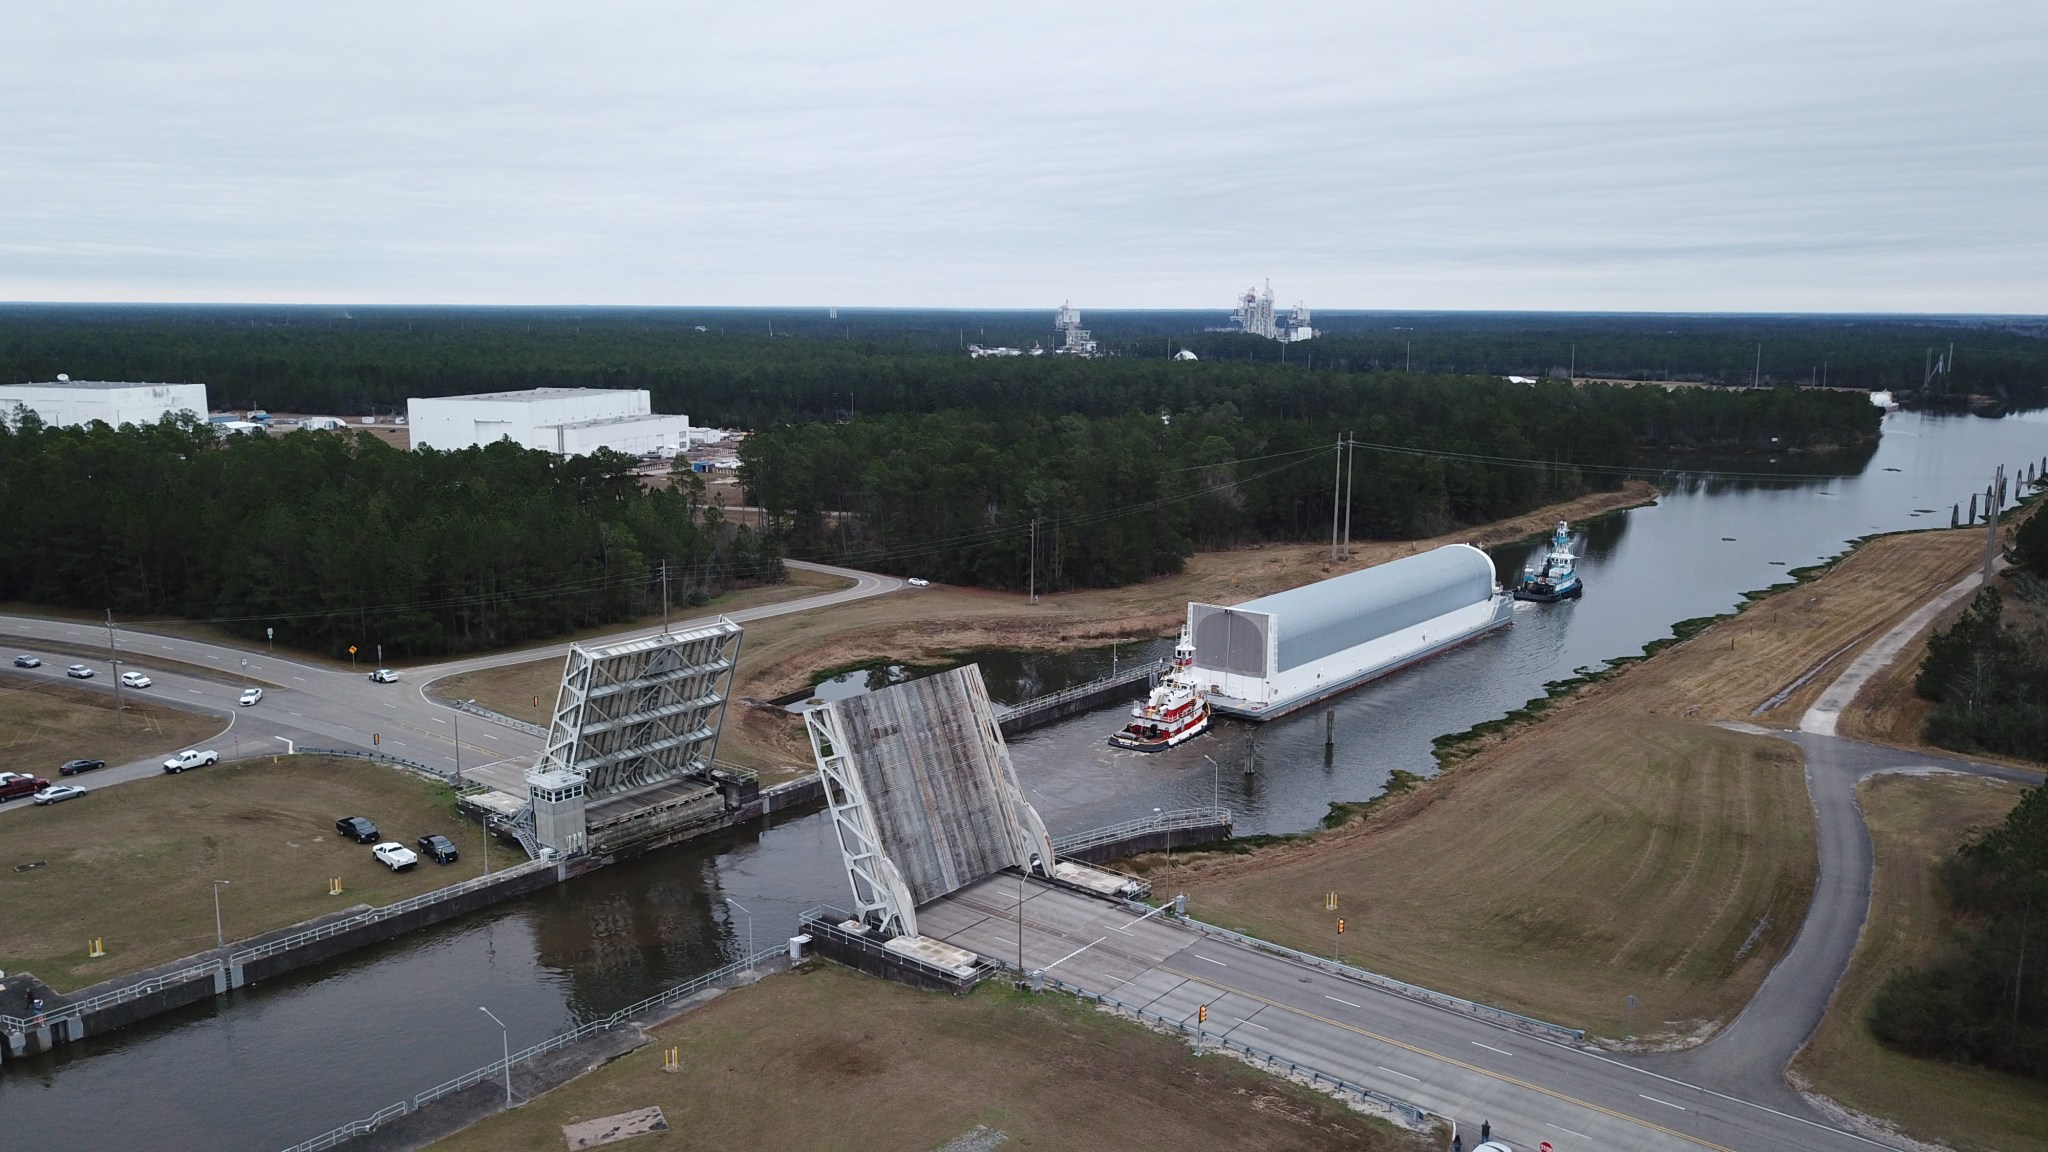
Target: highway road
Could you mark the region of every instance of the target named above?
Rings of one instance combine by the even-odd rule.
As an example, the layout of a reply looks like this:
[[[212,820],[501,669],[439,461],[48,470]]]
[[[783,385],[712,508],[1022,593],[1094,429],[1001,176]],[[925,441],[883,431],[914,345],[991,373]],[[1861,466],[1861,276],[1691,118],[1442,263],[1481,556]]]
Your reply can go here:
[[[377,684],[363,671],[342,670],[272,652],[117,626],[114,641],[123,670],[144,671],[154,682],[150,690],[123,689],[125,693],[219,717],[224,730],[199,746],[217,749],[224,760],[262,756],[307,747],[378,751],[474,778],[517,796],[524,793],[523,774],[541,749],[541,739],[525,731],[460,712],[426,693],[432,681],[455,673],[566,655],[567,643],[483,655],[403,670],[397,684]],[[77,687],[112,694],[115,674],[106,654],[108,629],[87,621],[0,615],[0,675],[63,681]],[[741,623],[836,605],[896,591],[904,585],[895,578],[790,560],[789,565],[853,580],[848,588],[730,613],[724,617]],[[162,760],[177,748],[166,747],[151,755],[73,779],[90,790],[160,773]],[[8,764],[9,769],[53,775],[64,759],[97,755],[91,747],[79,747],[46,764]],[[583,640],[587,644],[611,643],[660,633],[659,625]],[[236,706],[242,688],[251,682],[266,689],[263,701],[251,707]],[[100,656],[84,656],[37,649],[38,640],[98,651]],[[668,627],[676,632],[714,622],[718,613],[676,619]],[[96,671],[92,680],[66,680],[63,667],[77,661]],[[10,662],[17,653],[34,653],[45,662],[38,670],[15,669]],[[6,804],[0,814],[31,810],[28,804]]]

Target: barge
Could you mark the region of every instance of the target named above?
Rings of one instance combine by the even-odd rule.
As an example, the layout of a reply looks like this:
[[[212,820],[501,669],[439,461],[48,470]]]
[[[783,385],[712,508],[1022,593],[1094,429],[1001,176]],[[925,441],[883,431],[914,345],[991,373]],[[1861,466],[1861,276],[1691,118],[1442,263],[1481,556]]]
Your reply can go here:
[[[1229,607],[1191,602],[1186,625],[1196,647],[1192,673],[1213,711],[1259,721],[1281,716],[1463,644],[1510,623],[1514,599],[1497,584],[1492,560],[1477,547],[1454,544]]]

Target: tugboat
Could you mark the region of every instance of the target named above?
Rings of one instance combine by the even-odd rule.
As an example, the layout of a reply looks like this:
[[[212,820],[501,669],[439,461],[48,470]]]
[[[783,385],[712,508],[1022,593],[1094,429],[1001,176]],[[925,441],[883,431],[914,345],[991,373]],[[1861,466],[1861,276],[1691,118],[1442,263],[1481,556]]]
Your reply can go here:
[[[1172,668],[1150,692],[1146,700],[1133,706],[1131,723],[1110,737],[1108,742],[1115,747],[1154,753],[1175,746],[1207,731],[1212,710],[1200,692],[1193,668],[1195,649],[1184,626],[1174,653]]]
[[[1533,567],[1525,572],[1522,582],[1512,593],[1515,599],[1547,603],[1565,599],[1577,599],[1582,595],[1583,585],[1575,570],[1576,556],[1572,553],[1568,522],[1559,520],[1548,550],[1540,567]]]

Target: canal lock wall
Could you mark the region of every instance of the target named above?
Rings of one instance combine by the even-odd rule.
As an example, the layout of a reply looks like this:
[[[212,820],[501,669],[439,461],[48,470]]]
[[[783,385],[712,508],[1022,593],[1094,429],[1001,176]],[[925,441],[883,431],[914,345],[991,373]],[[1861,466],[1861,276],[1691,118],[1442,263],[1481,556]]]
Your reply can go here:
[[[1144,694],[1169,667],[1168,661],[1159,660],[1134,666],[1107,677],[1025,702],[1001,715],[998,722],[1002,735],[1007,738],[1116,701]]]

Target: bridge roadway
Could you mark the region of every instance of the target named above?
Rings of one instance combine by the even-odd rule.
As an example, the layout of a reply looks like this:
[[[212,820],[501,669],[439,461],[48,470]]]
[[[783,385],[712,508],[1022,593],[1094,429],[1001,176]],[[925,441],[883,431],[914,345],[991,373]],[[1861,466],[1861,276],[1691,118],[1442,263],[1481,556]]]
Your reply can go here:
[[[352,672],[275,653],[117,625],[114,638],[123,670],[142,671],[154,681],[149,689],[121,689],[127,699],[146,699],[215,716],[227,727],[196,746],[219,750],[223,760],[269,755],[302,746],[379,751],[464,775],[515,796],[525,794],[524,773],[538,755],[542,742],[537,736],[457,710],[427,694],[432,681],[460,673],[566,655],[566,642],[403,669],[398,683],[380,684],[368,679],[369,662]],[[0,615],[0,675],[64,682],[88,690],[113,693],[115,673],[106,656],[108,629],[88,621]],[[790,560],[790,566],[852,579],[852,587],[722,615],[740,624],[820,608],[896,591],[903,583],[892,577]],[[75,782],[91,790],[157,774],[170,747],[152,755],[75,778]],[[587,644],[616,643],[660,633],[658,625],[585,640]],[[265,697],[257,706],[236,705],[245,682],[264,687]],[[6,764],[6,768],[53,776],[61,760],[47,764]],[[675,620],[668,627],[674,632],[716,621],[718,614]],[[66,679],[64,668],[75,661],[95,670],[91,680]],[[34,653],[44,665],[31,671],[12,667],[17,653]],[[92,655],[38,649],[37,642],[54,642]],[[30,804],[0,804],[0,816],[30,809]],[[62,758],[94,756],[93,748],[82,746]]]
[[[1557,1150],[1847,1150],[1885,1147],[1816,1120],[1615,1059],[1601,1053],[1515,1031],[1248,947],[1114,903],[1032,880],[1023,885],[1024,964],[1075,985],[1194,1027],[1201,1005],[1208,1005],[1207,1035],[1225,1037],[1451,1117],[1468,1134],[1489,1120],[1495,1134],[1519,1150],[1547,1141]],[[1013,965],[1018,957],[1019,879],[995,876],[918,910],[920,933]]]

